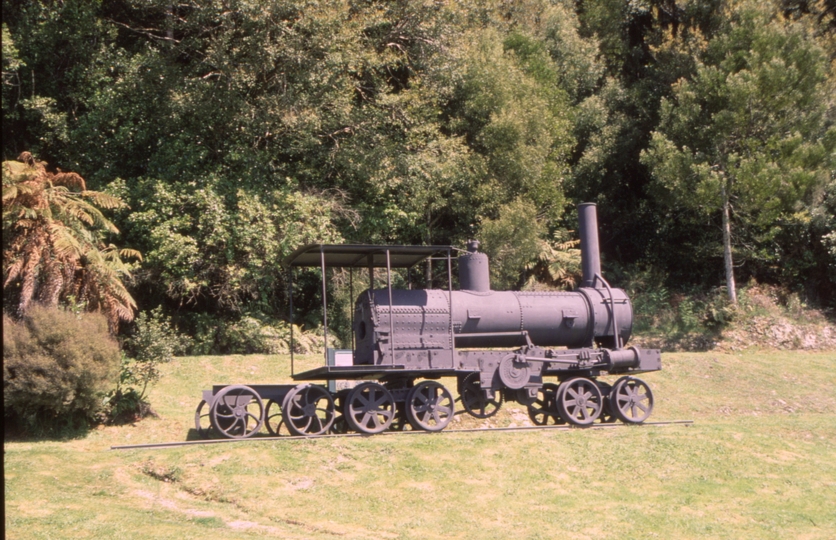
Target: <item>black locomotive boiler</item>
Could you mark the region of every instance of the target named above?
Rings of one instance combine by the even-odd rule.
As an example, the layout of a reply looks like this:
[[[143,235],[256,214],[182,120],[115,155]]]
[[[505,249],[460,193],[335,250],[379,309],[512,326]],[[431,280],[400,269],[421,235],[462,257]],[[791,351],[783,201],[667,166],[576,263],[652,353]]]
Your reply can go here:
[[[349,268],[352,290],[356,270],[368,271],[370,287],[358,296],[354,308],[352,349],[341,356],[346,360],[296,374],[291,352],[292,378],[300,384],[254,385],[216,385],[204,393],[195,415],[196,429],[203,435],[211,429],[229,438],[251,437],[265,426],[268,432],[276,435],[282,422],[293,435],[314,436],[345,429],[370,434],[408,425],[417,430],[440,431],[453,419],[457,400],[439,379],[455,378],[462,408],[473,416],[484,419],[496,413],[506,399],[525,405],[534,424],[564,423],[585,427],[596,422],[644,423],[653,410],[653,394],[648,384],[634,375],[661,369],[660,351],[627,346],[633,322],[632,306],[624,290],[612,287],[601,277],[595,204],[589,203],[578,206],[583,278],[580,288],[572,292],[493,291],[490,286],[488,256],[478,251],[478,242],[469,242],[467,251],[457,257],[460,290],[452,290],[453,246],[310,245],[299,248],[286,259],[291,281],[294,267],[320,267],[322,274],[323,324],[327,344],[326,267]],[[392,268],[410,269],[425,261],[446,261],[447,289],[392,289]],[[386,268],[387,288],[374,289],[374,269]],[[599,375],[623,375],[612,386],[598,379]],[[334,381],[353,381],[351,386],[337,391]]]

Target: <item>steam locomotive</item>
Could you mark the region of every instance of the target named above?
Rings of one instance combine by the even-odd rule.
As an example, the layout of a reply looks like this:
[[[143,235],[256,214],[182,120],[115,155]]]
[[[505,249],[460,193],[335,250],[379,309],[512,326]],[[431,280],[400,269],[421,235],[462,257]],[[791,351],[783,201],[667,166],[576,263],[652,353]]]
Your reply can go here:
[[[661,351],[625,346],[630,337],[634,313],[625,291],[610,286],[600,274],[596,205],[587,202],[578,206],[583,278],[580,287],[574,292],[493,291],[490,286],[489,260],[474,240],[457,259],[460,290],[452,290],[453,246],[310,245],[299,248],[285,260],[292,281],[294,268],[319,267],[322,273],[323,326],[327,343],[327,267],[349,268],[352,299],[355,270],[368,270],[369,288],[358,295],[352,315],[352,349],[345,352],[326,350],[326,366],[296,374],[291,352],[292,377],[297,385],[216,385],[204,393],[195,415],[196,430],[206,437],[212,430],[228,438],[250,437],[265,427],[270,434],[277,434],[283,424],[292,435],[315,436],[345,429],[367,434],[408,426],[419,430],[440,431],[452,420],[458,400],[466,412],[478,418],[492,417],[509,399],[524,405],[535,425],[567,423],[583,427],[597,422],[643,423],[653,411],[653,394],[648,384],[634,375],[661,369]],[[407,277],[417,264],[446,261],[448,289],[392,289],[392,268],[406,269]],[[374,288],[375,268],[386,268],[387,288]],[[459,400],[440,382],[441,378],[455,378]],[[597,378],[608,373],[623,375],[612,386]],[[339,391],[335,381],[353,381]]]

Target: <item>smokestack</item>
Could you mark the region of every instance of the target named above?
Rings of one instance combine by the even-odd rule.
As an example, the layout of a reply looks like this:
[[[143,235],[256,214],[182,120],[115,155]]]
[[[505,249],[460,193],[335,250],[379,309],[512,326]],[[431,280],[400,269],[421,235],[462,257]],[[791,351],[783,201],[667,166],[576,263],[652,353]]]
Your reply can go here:
[[[598,236],[597,211],[595,203],[583,203],[578,206],[579,230],[581,252],[582,278],[581,287],[593,287],[596,274],[600,275],[601,271],[600,264],[600,256]]]

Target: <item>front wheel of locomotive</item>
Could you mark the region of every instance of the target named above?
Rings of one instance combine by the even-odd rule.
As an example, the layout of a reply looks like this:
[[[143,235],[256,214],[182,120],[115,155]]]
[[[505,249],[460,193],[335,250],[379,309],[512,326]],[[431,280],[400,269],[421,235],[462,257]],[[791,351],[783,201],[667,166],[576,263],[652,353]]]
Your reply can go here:
[[[436,381],[429,380],[421,382],[411,390],[406,399],[405,407],[408,420],[414,429],[419,429],[427,431],[441,431],[450,423],[455,413],[455,403],[452,395],[448,389]]]
[[[645,421],[652,413],[654,402],[653,394],[648,384],[642,380],[631,376],[625,376],[617,381],[610,394],[610,405],[613,412],[622,422],[630,424],[639,424]]]
[[[600,422],[603,424],[615,423],[619,418],[614,414],[610,398],[612,390],[612,386],[605,382],[597,381],[596,382],[602,394],[602,411],[599,417]]]
[[[562,382],[557,392],[557,407],[560,417],[572,424],[578,426],[589,426],[600,416],[603,407],[601,391],[595,381],[583,377],[579,377]]]
[[[554,425],[565,424],[565,420],[562,419],[558,413],[557,406],[557,394],[559,386],[553,383],[545,383],[539,391],[536,400],[527,407],[529,417],[534,424],[540,426],[552,424]]]
[[[483,419],[489,418],[497,414],[502,405],[502,396],[501,392],[495,392],[495,399],[489,399],[485,394],[481,386],[480,373],[469,373],[463,380],[461,384],[461,403],[465,410],[472,416],[476,418]]]

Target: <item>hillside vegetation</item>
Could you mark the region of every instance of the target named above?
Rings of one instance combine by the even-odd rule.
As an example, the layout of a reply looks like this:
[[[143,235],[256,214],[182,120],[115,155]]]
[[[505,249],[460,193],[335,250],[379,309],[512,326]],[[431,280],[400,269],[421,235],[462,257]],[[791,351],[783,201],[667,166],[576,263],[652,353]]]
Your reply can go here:
[[[652,275],[651,285],[694,303],[706,295],[735,304],[740,286],[755,280],[824,310],[836,308],[836,103],[836,9],[833,2],[800,0],[542,0],[310,2],[303,0],[198,0],[8,1],[3,2],[2,70],[4,309],[24,311],[31,299],[104,310],[123,334],[130,334],[135,310],[148,313],[159,307],[190,340],[189,354],[272,353],[288,332],[288,283],[282,260],[303,243],[464,244],[477,237],[491,260],[494,289],[569,288],[578,280],[577,204],[598,203],[604,276],[620,288]],[[317,271],[298,275],[294,304],[296,324],[309,331],[320,323]],[[349,317],[348,277],[335,273],[329,291],[335,326]],[[19,174],[25,162],[36,164],[51,202],[32,205]],[[439,286],[440,269],[418,269],[411,278],[419,286]],[[57,244],[56,228],[73,229]]]
[[[202,390],[216,383],[289,381],[289,358],[282,356],[185,357],[164,366],[164,376],[150,394],[160,416],[133,425],[101,427],[80,440],[5,442],[6,538],[201,538],[218,535],[231,538],[473,538],[553,538],[561,535],[606,538],[787,538],[830,539],[836,535],[836,401],[833,353],[747,351],[743,353],[684,353],[663,355],[664,371],[646,375],[658,400],[653,420],[694,419],[693,426],[639,427],[592,430],[420,434],[292,441],[238,442],[153,450],[109,450],[112,446],[190,439],[193,414]],[[502,410],[494,425],[522,423],[527,415],[513,403]],[[297,357],[297,371],[322,364],[319,356]]]

